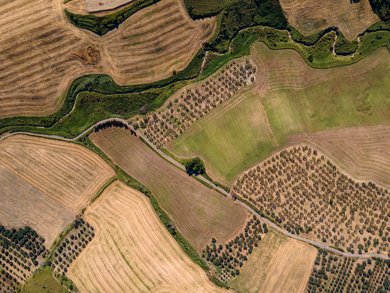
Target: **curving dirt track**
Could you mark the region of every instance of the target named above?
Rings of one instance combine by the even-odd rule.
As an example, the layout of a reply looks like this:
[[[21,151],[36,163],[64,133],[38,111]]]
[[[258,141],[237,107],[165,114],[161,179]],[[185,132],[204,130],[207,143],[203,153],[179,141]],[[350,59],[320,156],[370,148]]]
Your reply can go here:
[[[81,75],[89,73],[105,73],[111,75],[119,84],[136,84],[153,82],[171,76],[174,70],[179,71],[185,68],[204,42],[213,35],[215,27],[215,21],[211,19],[195,22],[190,19],[180,0],[165,0],[140,11],[129,18],[116,30],[109,33],[103,37],[98,37],[90,32],[78,29],[70,24],[63,13],[64,5],[62,0],[38,0],[34,1],[20,0],[11,1],[0,0],[0,63],[2,67],[0,74],[0,118],[15,116],[44,116],[57,111],[63,103],[62,97],[72,80]]]
[[[343,33],[347,39],[354,40],[358,35],[358,34],[363,32],[370,26],[380,20],[373,12],[370,5],[369,0],[362,0],[358,3],[353,3],[349,0],[340,0],[336,2],[332,0],[324,0],[320,1],[312,0],[281,0],[280,3],[285,13],[290,24],[297,29],[304,35],[310,35],[332,26],[338,27]]]
[[[92,141],[118,165],[130,175],[137,179],[153,192],[162,208],[167,212],[177,227],[196,249],[201,250],[205,245],[210,243],[212,237],[223,243],[231,239],[242,230],[246,223],[248,214],[245,210],[214,190],[209,189],[160,157],[139,139],[131,135],[129,131],[116,128],[111,128],[95,133],[91,137]]]
[[[70,267],[68,275],[73,280],[80,292],[216,292],[223,292],[223,290],[214,286],[209,282],[205,273],[188,258],[160,222],[146,197],[138,192],[117,181],[109,186],[92,206],[88,208],[85,214],[85,219],[96,228],[96,235],[94,239]]]
[[[350,175],[359,180],[371,180],[390,189],[390,125],[379,125],[377,126],[359,127],[324,131],[311,134],[297,135],[290,138],[288,142],[292,144],[303,143],[307,143],[314,146],[322,151],[339,165],[343,170],[347,170]]]
[[[0,194],[4,207],[0,211],[0,223],[10,227],[17,227],[29,225],[45,237],[48,246],[62,230],[82,209],[105,182],[114,175],[113,170],[99,157],[93,153],[75,144],[22,135],[17,135],[0,141]]]

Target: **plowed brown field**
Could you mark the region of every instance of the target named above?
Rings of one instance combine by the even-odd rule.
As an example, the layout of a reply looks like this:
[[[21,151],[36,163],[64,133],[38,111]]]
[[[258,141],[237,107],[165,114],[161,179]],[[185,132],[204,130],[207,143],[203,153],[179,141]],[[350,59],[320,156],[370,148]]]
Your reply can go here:
[[[114,182],[105,190],[101,196],[85,213],[85,219],[96,228],[96,235],[94,239],[70,267],[69,276],[75,283],[80,292],[214,292],[223,292],[223,290],[216,287],[209,282],[205,273],[189,259],[159,221],[147,198],[143,195],[119,182]]]
[[[29,225],[44,237],[48,246],[64,227],[83,208],[105,182],[114,175],[113,170],[101,159],[93,153],[75,144],[21,135],[17,135],[6,139],[0,143],[0,196],[3,207],[0,212],[0,223],[9,227],[17,227]]]
[[[184,69],[205,41],[213,35],[216,21],[210,19],[196,22],[191,20],[180,0],[164,0],[140,11],[129,18],[116,30],[109,33],[103,37],[98,37],[90,32],[78,29],[71,25],[64,14],[62,0],[38,0],[34,1],[20,0],[11,1],[0,0],[0,63],[2,67],[0,74],[0,118],[15,116],[41,116],[50,114],[59,109],[63,101],[62,96],[72,80],[81,75],[89,73],[105,73],[111,75],[119,84],[133,84],[153,82],[171,76],[176,71]]]
[[[295,136],[290,139],[289,143],[293,144],[300,143],[307,143],[314,146],[322,151],[328,156],[344,170],[345,170],[353,177],[360,180],[371,180],[390,189],[390,125],[378,125],[380,126],[362,127],[341,129],[325,131],[312,134],[300,135]]]
[[[357,3],[350,3],[353,1],[347,0],[340,0],[336,1],[330,0],[324,0],[320,1],[312,0],[281,0],[280,2],[290,24],[296,28],[305,35],[309,35],[329,27],[334,26],[338,27],[348,39],[352,40],[356,38],[358,34],[363,32],[371,25],[380,20],[373,12],[370,5],[369,0],[362,0]]]
[[[139,139],[130,135],[130,132],[123,129],[112,128],[95,133],[91,137],[92,141],[108,155],[112,160],[129,174],[137,179],[150,189],[156,197],[161,207],[167,212],[178,228],[196,249],[200,250],[215,237],[221,243],[231,239],[242,230],[246,223],[247,213],[245,209],[237,205],[217,192],[206,187],[160,157]]]

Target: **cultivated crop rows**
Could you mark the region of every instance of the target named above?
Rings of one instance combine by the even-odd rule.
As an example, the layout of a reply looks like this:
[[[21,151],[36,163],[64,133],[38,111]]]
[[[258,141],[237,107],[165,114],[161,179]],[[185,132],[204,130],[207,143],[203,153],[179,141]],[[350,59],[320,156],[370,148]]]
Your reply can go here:
[[[336,166],[316,150],[306,146],[296,146],[279,153],[257,166],[248,171],[238,179],[233,188],[234,194],[247,200],[270,217],[285,229],[294,234],[302,233],[352,253],[370,253],[385,254],[389,252],[390,229],[388,212],[390,208],[389,191],[370,182],[357,182],[340,172]]]
[[[261,224],[260,220],[256,217],[252,215],[249,221],[247,222],[244,233],[241,233],[232,240],[224,245],[221,243],[217,243],[217,240],[213,237],[211,245],[207,245],[203,251],[202,256],[208,261],[213,263],[220,271],[218,277],[220,280],[225,282],[240,274],[240,268],[243,266],[244,262],[248,260],[248,256],[253,252],[254,247],[257,247],[259,242],[268,230],[266,223]]]
[[[380,292],[389,292],[390,288],[390,262],[377,259],[359,260],[352,258],[342,257],[330,254],[325,251],[319,251],[307,288],[307,292]]]
[[[95,235],[94,228],[81,217],[77,217],[73,224],[73,228],[69,234],[64,238],[58,246],[54,254],[52,265],[53,270],[56,274],[61,275],[65,275],[67,272],[69,267],[75,259],[82,251],[93,238]]]
[[[25,282],[32,274],[40,264],[47,253],[48,252],[43,244],[45,240],[29,227],[21,228],[17,230],[13,228],[14,229],[9,230],[2,226],[0,226],[0,292],[14,292],[18,291],[19,286]]]
[[[216,75],[199,84],[198,86],[188,89],[182,91],[179,97],[168,103],[166,109],[146,116],[140,120],[133,123],[134,128],[141,127],[145,136],[159,148],[166,146],[172,140],[181,134],[195,122],[204,116],[220,104],[234,96],[241,89],[255,82],[256,67],[247,60],[234,61]]]

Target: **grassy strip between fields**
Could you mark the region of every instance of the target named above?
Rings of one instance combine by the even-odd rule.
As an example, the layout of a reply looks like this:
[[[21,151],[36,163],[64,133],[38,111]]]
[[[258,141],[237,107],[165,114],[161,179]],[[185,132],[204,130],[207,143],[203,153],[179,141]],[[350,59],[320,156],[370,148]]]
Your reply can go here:
[[[194,262],[202,268],[207,274],[211,282],[220,287],[228,288],[226,284],[218,280],[212,273],[208,265],[193,247],[189,241],[175,228],[173,222],[165,211],[160,206],[157,200],[151,191],[136,179],[129,175],[121,168],[113,163],[110,158],[87,137],[83,137],[80,141],[76,143],[84,146],[98,155],[108,163],[116,172],[116,178],[132,188],[142,193],[149,198],[152,206],[160,220],[165,227],[182,249],[190,258]]]
[[[21,289],[20,293],[40,293],[44,292],[51,293],[64,293],[69,292],[53,277],[53,272],[50,266],[45,266],[38,269],[33,275],[24,285]],[[71,284],[66,288],[73,288]]]
[[[161,0],[138,0],[132,2],[119,11],[106,15],[102,16],[98,16],[91,14],[84,15],[75,13],[65,9],[65,14],[70,22],[75,26],[82,29],[88,30],[100,36],[104,35],[110,31],[118,28],[121,23],[125,21],[129,17],[142,9],[152,5],[160,1]]]
[[[75,80],[70,87],[66,95],[64,104],[58,112],[46,117],[21,117],[7,118],[0,120],[0,133],[22,131],[44,134],[59,135],[65,137],[74,137],[95,123],[104,119],[118,117],[126,119],[138,114],[142,115],[157,109],[174,93],[186,85],[206,78],[218,70],[229,61],[250,54],[250,49],[254,42],[263,42],[271,49],[295,49],[312,68],[327,68],[348,65],[356,62],[371,54],[377,49],[384,46],[390,47],[390,31],[380,29],[383,23],[374,26],[368,31],[360,36],[360,43],[354,53],[354,57],[333,56],[332,48],[336,31],[330,31],[319,38],[313,45],[309,46],[290,40],[288,30],[277,30],[273,28],[261,26],[244,29],[237,34],[231,43],[229,51],[224,54],[210,53],[201,72],[202,63],[205,53],[202,48],[186,69],[167,79],[147,85],[125,86],[118,86],[108,75],[86,75]],[[347,43],[337,49],[342,51],[354,49],[356,45]],[[339,34],[339,40],[343,39]]]

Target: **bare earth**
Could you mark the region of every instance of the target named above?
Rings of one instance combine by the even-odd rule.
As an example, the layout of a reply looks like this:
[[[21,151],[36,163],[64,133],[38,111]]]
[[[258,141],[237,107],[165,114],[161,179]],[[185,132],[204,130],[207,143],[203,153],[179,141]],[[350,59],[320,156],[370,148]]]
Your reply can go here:
[[[187,257],[158,219],[147,198],[138,192],[117,181],[110,185],[93,205],[86,210],[85,219],[96,228],[96,237],[71,266],[68,275],[73,280],[80,292],[223,292],[223,290],[212,285],[207,278],[206,274]]]
[[[64,209],[64,207],[43,193],[39,190],[11,172],[0,164],[0,199],[1,203],[0,216],[0,224],[10,229],[25,226],[30,226],[40,234],[46,241],[47,248],[61,232],[66,225],[73,221],[74,215],[71,211]]]
[[[166,78],[186,67],[205,41],[211,37],[215,28],[215,21],[211,19],[200,21],[192,21],[180,0],[164,0],[140,11],[129,18],[116,30],[109,33],[103,37],[99,37],[88,31],[80,30],[69,23],[63,12],[63,1],[55,0],[38,0],[33,2],[25,0],[6,1],[0,0],[0,63],[2,67],[0,74],[0,118],[15,116],[44,116],[57,111],[63,103],[63,95],[71,82],[78,76],[89,73],[105,73],[111,75],[118,84],[139,84],[148,83]],[[13,25],[17,21],[19,25]]]
[[[350,175],[359,180],[371,180],[390,189],[390,125],[378,125],[380,126],[362,127],[341,129],[325,131],[312,134],[298,135],[290,138],[289,143],[293,144],[300,143],[307,143],[314,146],[322,151],[339,165],[342,169],[347,171]]]
[[[259,292],[263,293],[270,292],[304,292],[318,251],[314,247],[286,237],[274,231],[270,231],[260,243],[258,248],[255,249],[248,262],[244,265],[240,275],[232,283],[233,288],[240,290],[242,292]]]
[[[7,226],[17,227],[29,225],[45,237],[46,243],[49,245],[64,227],[89,201],[103,184],[114,175],[113,170],[99,157],[83,147],[70,143],[22,135],[17,135],[6,139],[0,143],[0,179],[2,183],[0,187],[0,194],[2,201],[8,208],[1,209],[0,216],[0,223]]]
[[[328,0],[317,1],[315,0],[281,0],[280,3],[285,13],[290,24],[297,29],[304,35],[310,35],[332,26],[338,27],[343,33],[347,39],[354,40],[358,35],[358,34],[363,32],[370,26],[380,20],[373,12],[370,5],[369,0],[362,0],[358,3],[353,3],[349,0],[338,0],[340,1]]]
[[[134,0],[83,0],[81,1],[86,2],[86,7],[88,12],[97,12],[115,9],[119,7],[130,3],[136,1]]]
[[[112,160],[129,174],[137,179],[150,189],[156,197],[161,207],[167,212],[178,228],[197,250],[201,250],[214,237],[223,243],[231,239],[242,230],[246,223],[248,214],[245,209],[237,205],[217,192],[206,187],[160,157],[137,138],[124,129],[112,128],[92,134],[91,140],[109,156]]]

